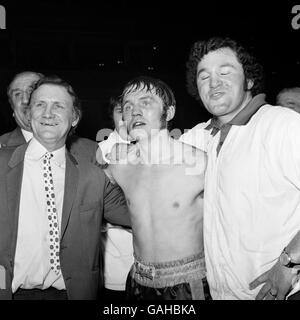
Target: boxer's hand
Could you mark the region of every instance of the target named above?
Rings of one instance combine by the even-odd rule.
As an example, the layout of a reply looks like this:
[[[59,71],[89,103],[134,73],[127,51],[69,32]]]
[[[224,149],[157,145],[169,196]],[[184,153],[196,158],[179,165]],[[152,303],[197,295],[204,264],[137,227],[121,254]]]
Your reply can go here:
[[[98,163],[102,166],[105,166],[107,163],[104,158],[102,152],[101,148],[99,146],[96,152],[96,159]]]
[[[135,164],[139,162],[139,151],[137,145],[135,144],[118,143],[113,146],[110,156],[110,164]]]
[[[116,143],[112,148],[110,155],[110,164],[113,164],[126,163],[127,156],[128,152],[128,144],[124,143]]]
[[[119,121],[118,133],[123,140],[127,141],[131,141],[132,139],[132,137],[128,134],[126,122],[122,120]]]

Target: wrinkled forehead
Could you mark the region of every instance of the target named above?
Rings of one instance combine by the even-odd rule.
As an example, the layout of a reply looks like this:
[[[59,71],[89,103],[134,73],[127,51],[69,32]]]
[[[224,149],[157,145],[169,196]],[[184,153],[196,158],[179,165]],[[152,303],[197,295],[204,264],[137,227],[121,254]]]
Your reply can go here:
[[[40,78],[37,74],[31,73],[24,73],[26,74],[22,74],[16,77],[10,85],[10,91],[13,90],[20,89],[25,90],[34,85]]]
[[[279,94],[278,99],[279,100],[287,100],[289,99],[297,101],[299,104],[300,102],[300,90],[288,90],[290,91],[286,91]]]
[[[240,62],[235,51],[228,47],[224,47],[216,50],[210,51],[202,57],[202,58],[198,63],[197,70],[202,69],[216,67],[220,67],[226,65],[230,65],[243,70],[242,64]]]
[[[32,101],[50,101],[62,103],[67,104],[73,106],[73,98],[69,93],[65,87],[54,84],[43,84],[37,88],[32,94]]]

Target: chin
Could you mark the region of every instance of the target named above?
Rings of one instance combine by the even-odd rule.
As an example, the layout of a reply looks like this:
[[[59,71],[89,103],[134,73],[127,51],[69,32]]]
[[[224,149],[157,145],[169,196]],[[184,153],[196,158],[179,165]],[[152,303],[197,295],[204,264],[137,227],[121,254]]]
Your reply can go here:
[[[38,136],[44,141],[55,141],[60,139],[56,136],[58,135],[56,135],[45,133],[41,134]]]
[[[140,140],[144,139],[148,137],[148,134],[146,130],[142,129],[134,129],[130,132],[130,136],[134,139],[132,140]]]
[[[220,116],[221,116],[227,113],[228,107],[227,105],[221,104],[220,105],[216,105],[211,107],[210,110],[210,111],[213,115]]]

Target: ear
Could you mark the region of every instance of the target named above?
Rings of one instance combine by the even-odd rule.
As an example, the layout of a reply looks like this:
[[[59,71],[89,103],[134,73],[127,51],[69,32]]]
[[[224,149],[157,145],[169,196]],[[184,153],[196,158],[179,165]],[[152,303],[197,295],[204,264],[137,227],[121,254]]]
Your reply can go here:
[[[255,83],[251,80],[247,80],[247,90],[251,90],[254,84]]]
[[[74,127],[78,124],[79,118],[74,111],[73,116],[72,127]]]
[[[167,114],[166,121],[168,121],[172,120],[175,114],[175,107],[173,106],[169,106],[167,110]]]

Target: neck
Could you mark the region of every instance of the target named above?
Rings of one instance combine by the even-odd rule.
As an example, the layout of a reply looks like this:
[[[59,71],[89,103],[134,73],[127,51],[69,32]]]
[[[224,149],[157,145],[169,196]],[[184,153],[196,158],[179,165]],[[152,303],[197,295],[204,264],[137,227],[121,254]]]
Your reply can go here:
[[[56,140],[55,142],[49,141],[40,140],[38,137],[35,137],[36,140],[47,149],[48,152],[53,152],[59,149],[65,145],[65,141],[59,142],[59,144]]]
[[[149,136],[137,142],[140,152],[140,156],[144,164],[161,164],[167,158],[169,158],[170,154],[169,149],[169,145],[170,137],[167,129],[161,129],[163,130],[158,130],[154,132]]]
[[[240,107],[235,110],[235,112],[223,115],[224,116],[219,116],[218,119],[221,123],[221,124],[225,124],[231,121],[239,112],[245,108],[252,99],[252,96],[250,91],[247,91],[243,100],[240,105]]]

